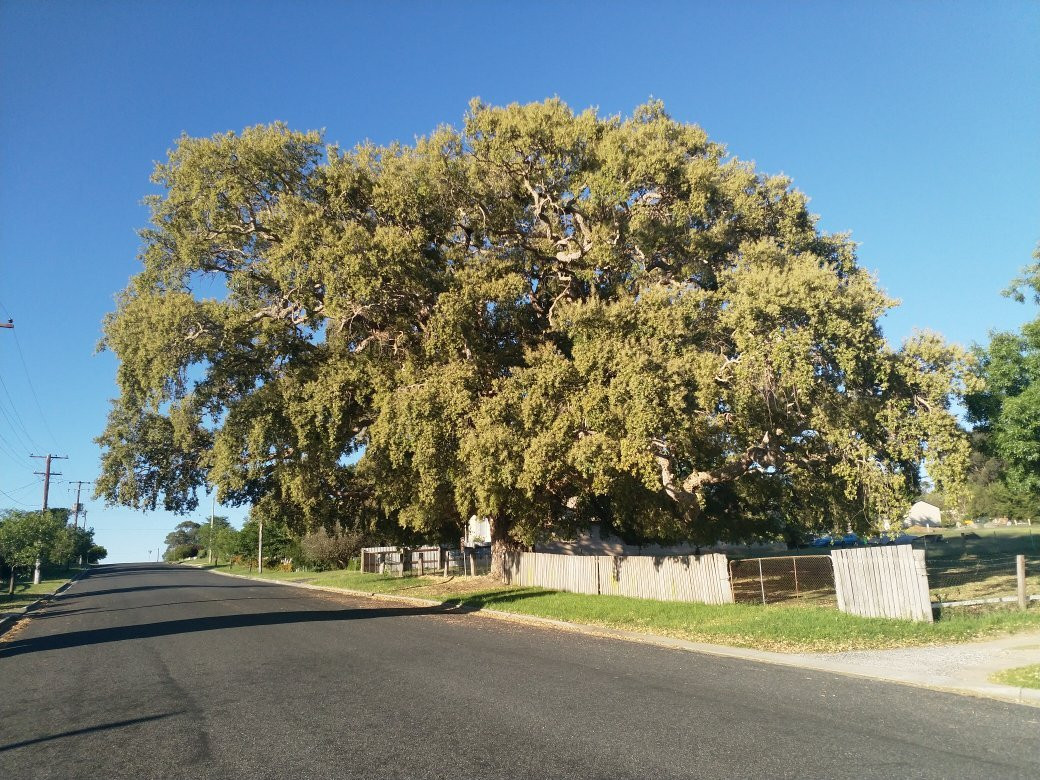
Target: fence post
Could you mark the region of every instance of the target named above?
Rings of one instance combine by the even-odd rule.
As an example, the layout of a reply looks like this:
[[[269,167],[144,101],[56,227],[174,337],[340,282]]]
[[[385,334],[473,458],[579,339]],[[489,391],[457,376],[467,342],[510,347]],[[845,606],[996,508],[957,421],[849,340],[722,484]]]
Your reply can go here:
[[[418,576],[424,576],[424,554],[421,550],[419,553],[419,567]]]
[[[1025,570],[1025,556],[1019,553],[1016,557],[1017,590],[1018,600],[1018,605],[1020,610],[1025,610],[1028,605],[1028,600],[1026,591]]]
[[[794,577],[795,595],[798,596],[799,594],[799,586],[797,568],[797,556],[792,556],[793,569]]]
[[[762,603],[764,606],[766,603],[766,599],[764,587],[764,582],[762,566],[762,558],[757,558],[758,564],[760,583],[760,589],[761,593]]]

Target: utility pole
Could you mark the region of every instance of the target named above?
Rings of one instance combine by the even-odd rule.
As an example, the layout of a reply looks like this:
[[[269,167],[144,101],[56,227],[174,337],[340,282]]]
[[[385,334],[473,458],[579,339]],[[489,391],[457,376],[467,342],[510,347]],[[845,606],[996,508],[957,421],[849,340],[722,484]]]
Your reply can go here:
[[[48,454],[44,456],[38,455],[31,455],[31,457],[45,459],[46,464],[45,468],[45,472],[34,472],[34,473],[45,477],[44,483],[43,502],[42,508],[45,512],[48,508],[48,499],[50,478],[52,474],[61,476],[61,472],[51,472],[51,465],[52,459],[67,459],[69,456],[60,456]],[[40,584],[40,572],[41,562],[38,556],[35,565],[33,583]]]
[[[216,488],[214,492],[212,499],[211,510],[211,518],[208,548],[208,563],[213,564],[213,542],[215,507]]]
[[[45,512],[48,508],[49,485],[51,476],[60,476],[61,472],[52,472],[51,467],[52,459],[68,459],[68,456],[63,456],[49,454],[45,455],[30,455],[30,457],[45,460],[45,472],[33,472],[37,475],[45,476],[44,484],[43,501],[42,507]]]
[[[69,483],[77,485],[76,500],[74,507],[74,528],[78,528],[78,520],[81,510],[80,498],[82,485],[91,483],[91,481],[76,481]]]
[[[258,573],[263,573],[263,517],[261,516],[258,521]]]

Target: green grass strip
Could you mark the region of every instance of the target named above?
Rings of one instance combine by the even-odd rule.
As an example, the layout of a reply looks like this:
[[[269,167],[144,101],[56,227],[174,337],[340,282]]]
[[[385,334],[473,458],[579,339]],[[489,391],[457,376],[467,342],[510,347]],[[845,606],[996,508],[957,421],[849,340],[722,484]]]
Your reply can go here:
[[[990,678],[994,682],[1025,688],[1040,689],[1040,664],[1039,664],[999,671]]]
[[[333,571],[316,573],[265,571],[262,579],[301,582],[366,592],[416,596],[474,609],[494,609],[517,614],[538,616],[582,624],[670,636],[694,641],[785,652],[832,652],[965,642],[1025,631],[1040,631],[1040,610],[997,609],[957,614],[948,609],[943,618],[931,624],[889,619],[865,618],[846,614],[828,607],[732,604],[715,606],[691,603],[654,601],[618,596],[573,594],[536,588],[502,587],[467,593],[451,592],[450,583],[419,577],[398,578],[352,571]],[[247,569],[237,566],[232,573],[247,574]],[[228,571],[226,564],[217,568]]]
[[[30,580],[16,581],[14,595],[7,595],[7,581],[0,582],[0,613],[16,612],[20,611],[43,596],[53,593],[60,587],[66,583],[82,569],[76,566],[68,570],[45,568],[41,574],[41,583],[34,585]]]

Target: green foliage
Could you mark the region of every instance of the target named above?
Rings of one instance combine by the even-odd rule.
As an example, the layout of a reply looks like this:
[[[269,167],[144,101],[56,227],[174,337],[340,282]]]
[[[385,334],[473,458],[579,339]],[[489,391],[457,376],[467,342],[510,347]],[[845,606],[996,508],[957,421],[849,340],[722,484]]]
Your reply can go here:
[[[715,539],[855,523],[860,528],[901,513],[919,486],[922,461],[940,489],[957,491],[969,451],[949,407],[963,387],[967,357],[926,333],[893,351],[877,323],[891,304],[857,260],[851,239],[818,231],[804,194],[728,155],[698,127],[674,122],[655,101],[625,119],[573,112],[559,100],[497,108],[474,102],[460,130],[445,126],[410,146],[323,147],[320,136],[275,125],[202,139],[182,138],[153,177],[165,193],[151,199],[152,225],[143,232],[142,265],[104,325],[103,345],[118,356],[120,393],[99,443],[105,448],[97,493],[114,503],[192,511],[198,489],[215,485],[222,503],[251,504],[257,518],[270,519],[272,542],[284,518],[295,528],[333,527],[342,517],[359,517],[370,536],[391,535],[397,526],[432,539],[456,537],[469,514],[492,517],[495,547],[563,534],[597,519],[630,540]]]
[[[302,556],[299,542],[284,521],[263,518],[263,553],[265,565],[284,559],[301,560]],[[259,553],[259,543],[260,519],[251,515],[245,522],[237,537],[233,552],[250,561],[256,561]]]
[[[347,569],[352,558],[359,556],[363,543],[363,536],[358,530],[352,529],[336,528],[330,531],[323,528],[319,528],[303,537],[300,542],[304,563],[318,570],[335,569]]]
[[[108,554],[107,549],[103,546],[94,544],[89,549],[87,555],[88,563],[95,564],[106,558]]]
[[[68,565],[80,559],[87,560],[91,549],[94,545],[94,529],[77,528],[66,525],[57,533],[48,556],[53,562]]]
[[[163,559],[171,562],[175,562],[190,558],[194,558],[198,556],[200,552],[200,548],[196,545],[190,544],[180,544],[167,547],[163,555]]]
[[[166,550],[163,556],[164,560],[175,561],[197,556],[201,546],[200,537],[200,524],[191,520],[186,520],[179,523],[172,532],[167,535],[165,539]]]
[[[54,560],[51,556],[55,550],[63,556],[66,550],[62,538],[68,517],[68,509],[51,509],[43,511],[5,510],[0,518],[0,557],[8,567],[21,568],[33,567],[38,559],[43,561]],[[55,560],[65,564],[66,560]]]
[[[207,519],[200,523],[194,532],[196,542],[202,548],[208,549],[212,543],[215,548],[228,536],[228,532],[237,533],[226,516],[215,516],[211,519]]]
[[[992,333],[988,349],[977,348],[977,375],[985,386],[965,399],[969,418],[975,425],[976,461],[975,465],[976,505],[984,514],[1014,517],[1033,517],[1040,505],[1040,318],[1023,326],[1019,333],[1003,332]],[[1011,290],[1020,301],[1025,297],[1017,290],[1023,286],[1032,287],[1040,299],[1040,246],[1034,254],[1039,264],[1027,268],[1022,278],[1016,281]]]

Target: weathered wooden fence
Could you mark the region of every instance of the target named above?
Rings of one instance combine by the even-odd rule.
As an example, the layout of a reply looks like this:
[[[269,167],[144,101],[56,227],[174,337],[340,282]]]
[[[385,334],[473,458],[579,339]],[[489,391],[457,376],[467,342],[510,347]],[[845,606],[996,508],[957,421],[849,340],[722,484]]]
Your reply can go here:
[[[929,622],[933,621],[924,551],[914,549],[909,545],[893,545],[885,547],[874,547],[833,550],[831,554],[838,609],[859,616],[898,618]]]
[[[581,556],[520,552],[508,554],[505,561],[507,583],[523,586],[534,586],[577,593],[621,595],[639,598],[669,601],[686,601],[712,604],[733,603],[726,556],[718,554],[695,556]]]
[[[371,573],[391,573],[399,576],[437,573],[443,568],[445,560],[445,551],[439,547],[404,548],[400,547],[374,547],[361,549],[361,571]]]

